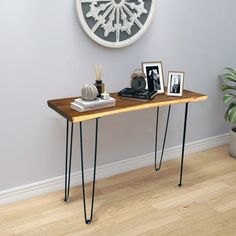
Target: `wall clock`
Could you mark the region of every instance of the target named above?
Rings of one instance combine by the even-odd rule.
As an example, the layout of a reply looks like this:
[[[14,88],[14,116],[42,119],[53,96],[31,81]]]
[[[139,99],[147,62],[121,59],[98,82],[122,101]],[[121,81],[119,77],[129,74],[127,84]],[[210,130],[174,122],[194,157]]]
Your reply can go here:
[[[154,14],[155,10],[156,0],[76,0],[76,5],[77,9],[78,17],[83,29],[84,29],[88,36],[98,43],[104,46],[114,48],[118,48],[126,46],[131,44],[140,38],[145,32],[150,24]]]

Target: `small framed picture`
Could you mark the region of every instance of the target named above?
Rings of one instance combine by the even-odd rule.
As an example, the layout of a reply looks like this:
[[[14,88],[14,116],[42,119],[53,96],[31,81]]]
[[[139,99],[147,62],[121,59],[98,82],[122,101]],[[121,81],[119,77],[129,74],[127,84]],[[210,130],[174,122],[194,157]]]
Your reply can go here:
[[[163,71],[162,62],[142,62],[142,69],[147,78],[147,82],[146,89],[148,89],[150,91],[157,91],[157,93],[164,93],[164,84]]]
[[[168,78],[167,95],[170,96],[182,96],[183,88],[184,72],[177,72],[171,71],[169,72],[168,73]]]

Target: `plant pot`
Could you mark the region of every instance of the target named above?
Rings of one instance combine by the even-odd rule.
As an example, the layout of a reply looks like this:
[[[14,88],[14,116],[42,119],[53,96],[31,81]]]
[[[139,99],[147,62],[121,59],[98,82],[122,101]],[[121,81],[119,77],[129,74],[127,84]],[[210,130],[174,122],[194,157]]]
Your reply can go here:
[[[235,127],[231,129],[230,132],[230,136],[229,149],[229,153],[232,157],[236,158],[236,127]]]

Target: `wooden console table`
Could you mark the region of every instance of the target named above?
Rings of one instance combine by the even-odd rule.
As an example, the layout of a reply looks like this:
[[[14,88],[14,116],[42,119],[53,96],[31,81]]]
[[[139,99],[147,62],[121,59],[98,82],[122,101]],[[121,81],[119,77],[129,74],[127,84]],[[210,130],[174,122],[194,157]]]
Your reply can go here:
[[[76,97],[51,100],[48,101],[48,106],[65,118],[67,122],[66,129],[66,146],[65,169],[65,194],[64,201],[67,201],[69,197],[70,184],[71,168],[73,136],[74,124],[79,122],[80,128],[80,141],[81,163],[82,180],[83,200],[85,223],[89,225],[92,221],[95,191],[97,156],[98,125],[99,118],[110,115],[152,108],[156,108],[157,110],[155,130],[155,171],[159,171],[161,167],[165,146],[166,139],[168,128],[171,105],[184,103],[185,105],[184,125],[183,132],[182,151],[180,173],[179,187],[182,185],[182,179],[184,158],[185,142],[188,110],[189,103],[206,100],[208,97],[205,95],[193,92],[185,89],[182,97],[171,97],[164,94],[158,95],[152,100],[147,102],[128,100],[120,97],[115,93],[110,95],[116,99],[116,106],[82,113],[74,110],[70,107],[70,104]],[[83,137],[82,126],[83,122],[92,119],[96,119],[95,143],[94,166],[92,193],[92,197],[90,213],[90,217],[87,218],[86,202],[84,178],[84,168],[83,145]],[[161,156],[158,167],[157,164],[157,138],[158,130],[159,108],[162,106],[169,106],[166,125],[163,142]]]

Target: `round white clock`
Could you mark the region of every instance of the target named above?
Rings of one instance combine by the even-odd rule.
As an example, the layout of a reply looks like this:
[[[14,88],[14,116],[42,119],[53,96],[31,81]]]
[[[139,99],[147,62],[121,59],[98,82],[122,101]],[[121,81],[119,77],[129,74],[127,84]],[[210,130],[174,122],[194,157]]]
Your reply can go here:
[[[108,47],[114,48],[118,48],[126,46],[131,44],[140,38],[144,34],[151,22],[155,10],[156,0],[77,0],[77,10],[79,19],[82,27],[85,31],[93,40],[102,45]]]

